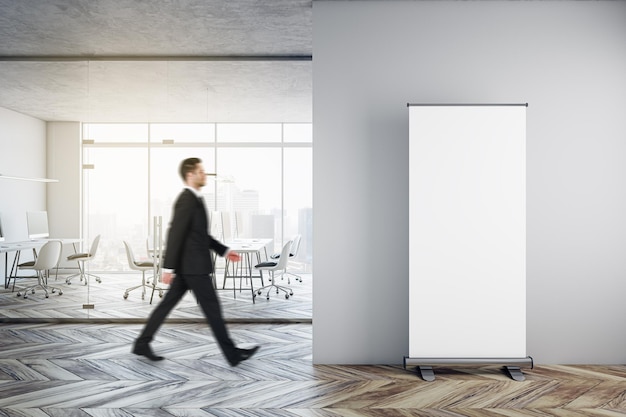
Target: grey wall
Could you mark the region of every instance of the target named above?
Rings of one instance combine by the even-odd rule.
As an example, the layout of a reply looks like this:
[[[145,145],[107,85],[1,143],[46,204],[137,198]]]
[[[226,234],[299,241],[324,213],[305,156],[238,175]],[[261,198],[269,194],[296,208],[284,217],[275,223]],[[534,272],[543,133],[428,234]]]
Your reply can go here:
[[[538,363],[623,363],[626,359],[626,302],[626,39],[626,2],[585,1],[505,2],[314,1],[313,119],[314,125],[314,243],[315,265],[313,317],[313,358],[315,363],[400,363],[408,351],[408,133],[407,103],[479,103],[528,102],[527,137],[527,352]],[[455,309],[442,296],[441,309]]]
[[[47,150],[46,169],[48,177],[59,180],[58,185],[52,183],[48,189],[46,205],[48,213],[50,232],[51,236],[63,238],[77,238],[82,237],[81,228],[81,180],[82,176],[81,163],[81,124],[77,122],[48,122],[46,126],[46,136]],[[74,253],[72,245],[64,245],[61,266],[65,267],[69,266],[76,267],[76,262],[69,263],[65,260],[68,255]],[[91,242],[82,242],[82,249],[88,250]]]

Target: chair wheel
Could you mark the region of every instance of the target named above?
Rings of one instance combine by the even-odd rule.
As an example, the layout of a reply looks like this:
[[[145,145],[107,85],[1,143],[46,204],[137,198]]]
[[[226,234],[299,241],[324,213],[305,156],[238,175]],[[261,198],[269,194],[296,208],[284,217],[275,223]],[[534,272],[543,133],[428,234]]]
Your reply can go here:
[[[20,297],[21,295],[21,294],[19,291],[17,294],[17,297]]]
[[[59,295],[62,295],[63,294],[62,290],[59,290]]]
[[[51,292],[54,293],[55,293],[56,289],[52,289]]]
[[[162,298],[163,298],[163,292],[161,292],[163,291],[159,292],[159,297]]]
[[[46,293],[45,298],[49,298],[49,294],[47,294]]]
[[[32,289],[31,292],[33,294],[35,294],[35,289]]]
[[[293,296],[293,291],[290,291],[289,295],[292,296]]]
[[[263,290],[259,290],[257,291],[258,295],[261,295],[262,291]]]
[[[289,294],[285,294],[285,298],[288,299],[289,299]]]
[[[69,285],[71,285],[71,281],[67,280],[66,279],[66,284]]]
[[[123,298],[126,299],[128,298],[128,293],[124,293]]]

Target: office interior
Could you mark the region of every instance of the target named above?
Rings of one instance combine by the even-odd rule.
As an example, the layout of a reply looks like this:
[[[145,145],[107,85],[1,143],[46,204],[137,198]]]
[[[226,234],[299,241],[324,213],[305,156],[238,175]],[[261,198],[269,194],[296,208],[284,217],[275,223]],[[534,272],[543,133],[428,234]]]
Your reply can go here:
[[[312,1],[312,68],[313,178],[315,278],[313,282],[313,363],[358,364],[400,363],[408,345],[408,203],[408,129],[407,102],[458,103],[527,101],[527,352],[539,363],[623,364],[626,338],[620,330],[626,309],[622,299],[626,289],[624,260],[624,162],[626,98],[626,3],[608,1],[475,1],[471,2],[387,1]],[[37,177],[57,176],[59,184],[1,181],[4,231],[11,227],[7,220],[12,210],[22,215],[26,206],[47,207],[49,214],[57,204],[66,212],[54,221],[69,233],[77,232],[80,205],[66,203],[79,197],[68,190],[53,198],[45,189],[79,182],[79,165],[61,163],[67,158],[80,159],[80,120],[51,122],[12,110],[8,102],[0,110],[1,165]],[[11,62],[3,61],[0,66],[5,81],[9,79]],[[454,308],[442,300],[441,309]]]

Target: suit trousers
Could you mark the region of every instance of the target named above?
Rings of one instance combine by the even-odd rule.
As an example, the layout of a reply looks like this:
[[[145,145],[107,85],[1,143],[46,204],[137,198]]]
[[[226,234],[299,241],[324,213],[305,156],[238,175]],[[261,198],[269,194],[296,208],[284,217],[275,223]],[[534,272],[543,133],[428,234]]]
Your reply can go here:
[[[208,275],[183,275],[177,274],[170,286],[164,297],[151,314],[141,334],[137,340],[137,344],[150,343],[154,337],[155,334],[173,308],[179,303],[189,289],[193,292],[222,351],[226,358],[230,360],[237,357],[237,351],[233,342],[230,337],[223,318],[220,302],[218,298],[210,276]]]

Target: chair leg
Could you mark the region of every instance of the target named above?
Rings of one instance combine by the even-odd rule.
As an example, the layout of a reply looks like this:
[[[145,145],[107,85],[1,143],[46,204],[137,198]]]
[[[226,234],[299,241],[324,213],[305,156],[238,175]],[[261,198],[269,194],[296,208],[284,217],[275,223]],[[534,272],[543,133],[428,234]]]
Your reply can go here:
[[[302,283],[302,280],[301,276],[290,272],[285,272],[284,275],[290,276],[295,278],[295,280]],[[289,279],[288,282],[289,284]]]
[[[145,271],[142,271],[142,284],[127,288],[124,293],[123,296],[124,299],[127,299],[129,295],[130,291],[132,291],[139,288],[142,288],[142,300],[146,299],[145,298],[145,287],[147,286],[146,281],[145,275]]]
[[[276,284],[276,278],[274,275],[274,271],[271,271],[271,284],[262,287],[257,289],[253,295],[254,298],[257,295],[261,295],[264,290],[267,290],[266,295],[266,299],[269,300],[270,298],[270,293],[272,289],[276,289],[276,294],[279,294],[279,291],[283,291],[285,293],[285,297],[287,300],[291,296],[293,296],[293,292],[291,288],[284,286]]]
[[[102,282],[100,277],[93,274],[87,273],[85,271],[84,261],[82,264],[79,260],[77,263],[79,268],[79,273],[71,275],[66,278],[66,284],[71,285],[71,279],[78,276],[80,277],[80,281],[83,282],[84,280],[84,285],[87,285],[88,283],[87,277],[91,276],[92,277],[96,280],[96,282],[100,283]]]
[[[290,283],[289,278],[290,276],[295,278],[296,281],[301,282],[302,282],[302,280],[301,276],[298,275],[287,271],[287,268],[285,268],[283,275],[287,275],[288,279],[288,283]]]
[[[100,277],[96,275],[88,273],[85,274],[85,278],[89,277],[93,277],[96,281],[96,282],[101,283],[102,281]],[[84,284],[87,285],[87,282]]]
[[[34,285],[18,290],[17,295],[18,297],[22,296],[23,291],[23,298],[26,299],[28,298],[28,292],[31,292],[31,294],[35,294],[35,289],[40,288],[44,290],[45,298],[49,298],[49,294],[48,289],[51,293],[55,293],[58,289],[60,295],[64,294],[60,288],[47,285],[47,278],[42,271],[38,271],[38,283]]]
[[[83,266],[78,260],[77,263],[79,269],[79,273],[68,276],[65,280],[67,285],[71,285],[71,280],[75,277],[80,277],[80,281],[82,282],[84,277],[84,273]]]
[[[138,288],[142,288],[142,300],[145,300],[146,292],[146,288],[152,288],[152,294],[150,299],[150,303],[152,303],[153,294],[155,290],[159,292],[159,296],[163,298],[163,289],[155,286],[157,279],[153,276],[146,279],[145,275],[145,271],[142,271],[142,284],[127,288],[124,293],[122,298],[127,299],[130,292]],[[152,279],[152,284],[147,284],[151,277]]]

